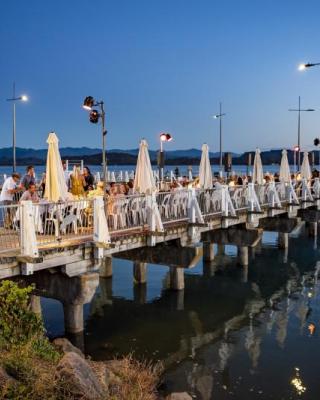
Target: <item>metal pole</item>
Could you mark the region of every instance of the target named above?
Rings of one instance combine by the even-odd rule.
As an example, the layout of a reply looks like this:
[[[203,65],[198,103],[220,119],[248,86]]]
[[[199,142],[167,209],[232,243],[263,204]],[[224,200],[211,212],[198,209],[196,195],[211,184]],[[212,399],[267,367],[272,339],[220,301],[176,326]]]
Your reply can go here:
[[[13,105],[13,172],[17,171],[16,170],[16,105],[14,100]]]
[[[13,172],[17,171],[16,170],[16,115],[15,100],[13,100],[13,136],[12,140],[13,154]],[[15,81],[13,84],[13,99],[15,99]]]
[[[159,179],[160,177],[160,184],[163,180],[164,168],[162,163],[164,159],[163,156],[163,143],[161,139],[160,140],[160,161],[159,159],[160,167],[160,174]]]
[[[106,160],[106,156],[105,152],[106,146],[106,137],[107,131],[105,128],[105,117],[104,104],[102,100],[100,103],[101,112],[102,126],[102,154],[103,174],[103,179],[104,193],[104,197],[106,193],[107,179],[107,174],[106,167],[107,169]]]
[[[299,147],[298,152],[298,170],[300,170],[300,118],[301,104],[301,100],[299,95],[299,99],[298,116],[298,149]]]
[[[294,149],[293,159],[294,157],[294,173],[296,173],[297,172],[296,167],[296,152]]]
[[[220,175],[222,178],[222,104],[220,101]]]

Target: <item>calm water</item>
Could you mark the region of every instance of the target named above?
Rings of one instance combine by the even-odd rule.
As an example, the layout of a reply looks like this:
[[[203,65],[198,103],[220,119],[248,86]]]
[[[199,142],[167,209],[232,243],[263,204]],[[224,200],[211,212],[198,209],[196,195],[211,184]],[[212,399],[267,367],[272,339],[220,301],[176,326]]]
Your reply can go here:
[[[251,253],[249,267],[247,272],[236,264],[236,247],[226,246],[226,256],[217,256],[213,263],[203,265],[201,261],[195,268],[185,271],[185,291],[173,292],[166,289],[168,267],[148,265],[147,286],[133,288],[132,277],[132,266],[130,262],[114,259],[114,275],[112,279],[100,279],[100,285],[91,304],[85,305],[85,319],[84,345],[86,353],[96,360],[102,360],[134,351],[136,357],[163,361],[165,368],[162,387],[163,392],[187,391],[197,399],[316,399],[320,398],[319,362],[320,358],[320,295],[317,275],[320,268],[320,254],[315,241],[302,232],[299,237],[291,237],[288,252],[277,250],[276,234],[264,233],[262,246]],[[58,302],[42,298],[42,303],[46,326],[51,336],[64,335],[62,307]],[[312,336],[307,328],[310,323],[316,324],[315,332]]]
[[[135,166],[131,165],[115,166],[117,165],[111,165],[107,168],[111,171],[116,171],[114,172],[123,171],[128,171],[129,173],[135,169]],[[4,173],[7,175],[12,173],[12,166],[0,166],[0,183],[2,183]],[[236,165],[233,169],[235,173],[239,174],[246,174],[247,170],[247,166],[244,165],[240,166]],[[264,171],[267,172],[274,173],[279,171],[279,165],[269,165],[264,167]],[[35,169],[37,178],[40,179],[42,174],[45,170],[45,166],[36,166]],[[188,175],[188,166],[184,165],[180,165],[179,168],[180,175]],[[91,169],[92,173],[101,172],[101,166],[93,165],[88,167]],[[170,171],[174,171],[177,166],[173,166],[167,165],[164,170],[165,174],[170,174]],[[26,167],[22,166],[18,166],[17,170],[21,175],[25,174]],[[192,166],[193,175],[198,176],[199,166]],[[219,166],[217,165],[212,165],[212,172],[219,172]],[[154,170],[157,168],[153,166]],[[252,171],[252,168],[249,169]],[[293,165],[292,170],[293,172]]]

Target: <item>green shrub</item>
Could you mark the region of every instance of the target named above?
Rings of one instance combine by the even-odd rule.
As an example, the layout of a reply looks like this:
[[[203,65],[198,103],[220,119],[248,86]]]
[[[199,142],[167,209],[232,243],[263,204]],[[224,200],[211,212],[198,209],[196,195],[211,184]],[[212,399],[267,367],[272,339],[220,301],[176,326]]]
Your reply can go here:
[[[31,311],[29,304],[29,296],[33,289],[32,285],[23,289],[16,284],[17,283],[8,280],[0,282],[0,347],[3,347],[7,348],[13,345],[24,343],[39,334],[44,335],[44,328],[41,318]]]

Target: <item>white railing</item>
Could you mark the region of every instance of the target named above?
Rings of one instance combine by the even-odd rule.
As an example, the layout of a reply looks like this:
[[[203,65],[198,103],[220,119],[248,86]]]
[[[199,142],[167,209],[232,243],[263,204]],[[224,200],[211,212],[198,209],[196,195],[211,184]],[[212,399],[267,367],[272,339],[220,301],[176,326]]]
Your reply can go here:
[[[100,197],[101,202],[99,207],[95,206],[97,199],[86,199],[55,203],[42,200],[38,203],[25,202],[12,205],[0,204],[0,254],[15,251],[34,256],[40,248],[57,245],[65,246],[74,241],[94,241],[105,244],[114,238],[129,233],[149,232],[149,236],[153,236],[155,232],[163,232],[165,226],[171,223],[183,222],[203,224],[217,217],[224,217],[235,216],[239,213],[249,211],[254,213],[270,209],[282,209],[285,205],[304,204],[320,198],[320,186],[319,179],[310,182],[302,181],[295,184],[285,183],[269,183],[265,185],[256,185],[252,184],[229,187],[222,185],[214,189],[181,189],[169,192],[159,192],[153,195],[109,196],[103,201]],[[99,224],[97,219],[104,217],[104,222]],[[28,241],[31,236],[34,243],[29,246]],[[99,216],[95,210],[99,210]]]

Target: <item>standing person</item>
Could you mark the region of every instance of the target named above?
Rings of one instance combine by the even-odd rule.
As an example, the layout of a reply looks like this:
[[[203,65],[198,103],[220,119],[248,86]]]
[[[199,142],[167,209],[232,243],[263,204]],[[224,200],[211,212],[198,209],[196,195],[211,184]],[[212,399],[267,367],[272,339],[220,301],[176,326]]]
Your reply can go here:
[[[84,194],[84,177],[81,175],[79,166],[74,166],[73,172],[70,175],[70,185],[71,193],[75,196],[83,196]]]
[[[90,169],[86,166],[85,166],[83,170],[84,184],[84,191],[86,192],[94,189],[94,177],[91,173]]]
[[[20,175],[16,173],[13,173],[12,176],[7,178],[3,184],[0,196],[0,204],[5,205],[9,205],[13,203],[14,199],[14,195],[20,191],[22,189],[18,188],[18,183],[20,179]],[[5,212],[4,219],[4,227],[8,229],[12,228],[12,223],[14,216],[15,211],[14,209],[9,207]]]
[[[25,190],[28,190],[29,186],[29,185],[33,184],[35,185],[36,183],[35,178],[35,174],[34,167],[30,165],[31,166],[28,166],[26,170],[26,174],[23,178],[21,183],[21,187]]]
[[[14,194],[19,192],[22,189],[18,188],[18,183],[20,179],[20,175],[17,173],[13,173],[12,176],[7,178],[3,184],[0,196],[0,200],[1,204],[5,205],[12,204],[14,199]]]

